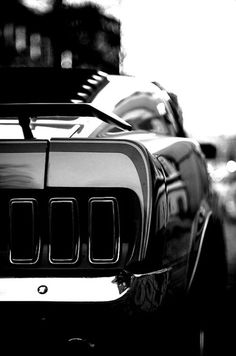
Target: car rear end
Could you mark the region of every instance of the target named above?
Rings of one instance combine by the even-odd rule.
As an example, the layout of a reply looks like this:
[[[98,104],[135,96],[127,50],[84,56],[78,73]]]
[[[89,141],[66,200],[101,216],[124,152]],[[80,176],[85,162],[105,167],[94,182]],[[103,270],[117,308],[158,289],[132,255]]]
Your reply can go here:
[[[128,338],[130,327],[134,328],[136,319],[156,312],[163,298],[168,275],[166,270],[159,270],[156,274],[146,265],[151,224],[153,179],[150,157],[142,145],[124,140],[55,139],[50,141],[44,140],[1,140],[0,145],[0,203],[1,225],[0,256],[0,302],[1,316],[4,327],[1,340],[18,350],[21,345],[23,349],[36,350],[38,344],[49,345],[51,349],[76,345],[91,351],[101,347],[109,352],[111,346],[117,339],[117,333],[121,332],[123,338]],[[148,289],[152,293],[151,299],[145,295]]]

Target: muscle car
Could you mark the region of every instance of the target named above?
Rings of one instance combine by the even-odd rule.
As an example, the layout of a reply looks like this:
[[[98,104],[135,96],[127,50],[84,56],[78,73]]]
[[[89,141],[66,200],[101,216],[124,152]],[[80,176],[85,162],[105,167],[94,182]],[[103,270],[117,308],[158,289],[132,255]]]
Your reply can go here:
[[[225,285],[225,246],[221,220],[213,206],[212,189],[206,166],[205,157],[199,143],[185,134],[181,118],[177,115],[167,91],[152,82],[126,75],[112,75],[93,70],[60,70],[28,68],[12,68],[1,72],[0,107],[0,205],[1,226],[0,253],[0,307],[2,324],[1,343],[19,352],[61,352],[76,354],[117,354],[140,351],[161,353],[163,349],[173,354],[203,355],[207,332],[217,311]]]

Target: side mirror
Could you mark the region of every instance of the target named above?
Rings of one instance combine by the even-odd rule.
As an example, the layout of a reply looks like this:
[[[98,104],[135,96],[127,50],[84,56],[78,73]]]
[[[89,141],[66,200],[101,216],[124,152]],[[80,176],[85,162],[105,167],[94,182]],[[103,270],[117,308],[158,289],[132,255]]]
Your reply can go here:
[[[202,151],[206,158],[207,159],[215,159],[217,156],[217,149],[215,145],[211,143],[200,143],[200,146]]]

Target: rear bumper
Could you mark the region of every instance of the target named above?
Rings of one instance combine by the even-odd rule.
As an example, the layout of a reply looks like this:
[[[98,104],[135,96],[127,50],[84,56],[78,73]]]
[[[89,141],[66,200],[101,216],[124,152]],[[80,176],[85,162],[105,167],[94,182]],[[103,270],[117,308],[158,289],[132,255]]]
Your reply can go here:
[[[122,293],[120,290],[118,285],[115,281],[115,277],[74,278],[57,278],[48,277],[44,278],[3,278],[0,282],[0,302],[107,302],[117,300],[130,290],[126,285]]]
[[[149,273],[136,275],[123,272],[116,276],[96,277],[41,277],[1,278],[0,281],[0,302],[15,302],[34,303],[38,302],[73,303],[87,303],[114,302],[121,300],[127,293],[127,298],[133,299],[134,304],[139,305],[142,309],[147,299],[158,307],[166,292],[169,281],[169,277],[170,269],[163,269]]]
[[[110,345],[117,343],[117,335],[123,339],[122,343],[130,341],[130,332],[137,334],[147,332],[152,326],[151,319],[159,313],[160,307],[167,291],[169,270],[162,270],[148,275],[131,276],[131,279],[125,281],[116,277],[88,278],[22,278],[2,279],[0,285],[0,310],[2,323],[5,327],[1,337],[0,343],[10,342],[17,339],[23,348],[31,344],[35,347],[38,343],[46,345],[51,344],[52,349],[67,345],[73,340],[84,340],[102,350]],[[144,331],[141,325],[146,325]],[[45,293],[39,293],[40,289]]]

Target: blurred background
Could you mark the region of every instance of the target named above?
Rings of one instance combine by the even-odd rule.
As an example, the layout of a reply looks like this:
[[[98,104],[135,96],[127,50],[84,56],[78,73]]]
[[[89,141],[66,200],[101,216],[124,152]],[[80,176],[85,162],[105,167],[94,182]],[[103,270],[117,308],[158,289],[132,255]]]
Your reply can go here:
[[[169,91],[175,93],[182,109],[185,129],[189,136],[201,141],[213,142],[217,149],[217,157],[207,162],[210,175],[219,197],[220,208],[224,217],[227,242],[227,250],[229,265],[229,286],[236,286],[236,132],[236,106],[235,102],[236,82],[236,0],[142,0],[138,1],[126,0],[96,0],[91,1],[69,0],[9,0],[1,2],[0,9],[0,67],[19,66],[39,67],[37,66],[70,68],[74,67],[95,68],[113,74],[125,74],[142,76],[159,83]]]

